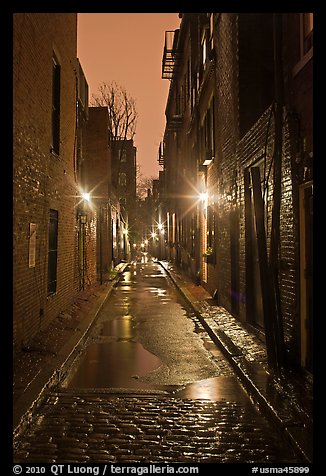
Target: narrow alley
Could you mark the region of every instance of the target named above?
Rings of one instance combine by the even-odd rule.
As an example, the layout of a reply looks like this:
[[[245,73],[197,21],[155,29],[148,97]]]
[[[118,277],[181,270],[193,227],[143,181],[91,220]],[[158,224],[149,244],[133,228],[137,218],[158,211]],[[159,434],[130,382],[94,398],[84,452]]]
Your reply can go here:
[[[122,472],[122,468],[153,464],[170,465],[212,463],[247,464],[248,473],[310,473],[318,458],[320,438],[314,438],[314,417],[316,371],[316,318],[314,312],[313,245],[314,203],[313,98],[314,30],[316,11],[304,12],[50,13],[14,12],[7,21],[12,27],[13,119],[13,197],[12,324],[5,341],[13,345],[12,399],[13,409],[10,413],[10,474],[53,474]]]
[[[94,462],[133,463],[236,463],[301,463],[279,432],[258,410],[241,385],[229,364],[211,340],[199,321],[177,290],[161,265],[144,257],[142,262],[134,262],[127,266],[119,282],[103,306],[83,346],[64,381],[51,391],[29,427],[16,439],[14,457],[15,463],[90,463]]]

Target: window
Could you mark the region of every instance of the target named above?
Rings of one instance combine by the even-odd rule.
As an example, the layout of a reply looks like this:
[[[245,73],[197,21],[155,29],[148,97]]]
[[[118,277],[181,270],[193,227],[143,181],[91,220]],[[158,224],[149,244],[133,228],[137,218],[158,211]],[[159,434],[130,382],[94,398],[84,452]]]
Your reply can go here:
[[[210,13],[209,20],[209,39],[210,49],[211,51],[214,47],[214,13]]]
[[[125,163],[127,160],[127,154],[125,149],[122,149],[121,152],[120,159],[122,163]]]
[[[49,228],[48,247],[48,295],[55,294],[57,287],[57,253],[58,231],[58,211],[50,209],[50,214]]]
[[[238,44],[239,56],[239,119],[240,137],[243,137],[256,122],[273,101],[274,97],[274,55],[273,32],[273,14],[269,13],[240,13],[238,18],[239,32]]]
[[[214,208],[212,206],[208,206],[207,209],[207,241],[206,243],[207,247],[207,251],[209,251],[210,255],[210,259],[209,261],[213,264],[215,264],[215,253],[216,249],[215,234],[216,221]]]
[[[215,141],[214,132],[215,128],[214,105],[214,96],[211,101],[204,121],[205,135],[205,141],[204,139],[205,147],[205,158],[210,160],[214,157],[215,153]]]
[[[302,13],[301,16],[301,43],[302,41],[301,48],[301,56],[304,56],[313,46],[313,13]]]
[[[201,45],[202,51],[202,61],[203,65],[205,65],[207,57],[207,31],[205,28],[202,35]]]
[[[55,154],[59,155],[60,147],[60,86],[61,68],[55,56],[53,56],[52,69],[52,150]]]
[[[119,175],[119,185],[122,187],[126,187],[127,183],[126,177],[126,173],[122,172]]]
[[[313,13],[298,13],[296,17],[296,22],[295,26],[296,34],[296,38],[295,59],[296,63],[293,69],[293,77],[312,59],[313,55]]]

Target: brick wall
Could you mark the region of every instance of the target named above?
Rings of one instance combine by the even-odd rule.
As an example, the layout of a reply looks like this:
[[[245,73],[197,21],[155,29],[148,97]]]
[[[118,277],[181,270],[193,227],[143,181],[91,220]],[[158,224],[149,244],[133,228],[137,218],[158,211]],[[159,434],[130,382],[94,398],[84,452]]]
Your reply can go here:
[[[77,192],[74,165],[75,123],[75,65],[77,42],[77,14],[41,13],[15,13],[13,20],[13,89],[14,101],[13,178],[13,243],[14,247],[13,266],[14,306],[14,345],[20,345],[27,342],[41,326],[45,325],[69,304],[77,289],[76,274],[76,228],[75,197]],[[50,152],[52,132],[52,65],[53,49],[61,66],[61,98],[60,155],[56,156]],[[47,262],[49,215],[50,209],[58,210],[58,242],[57,291],[53,296],[47,297]],[[36,223],[36,252],[35,267],[29,267],[29,223]]]
[[[273,107],[274,87],[273,22],[272,14],[250,14],[216,13],[214,17],[214,54],[210,56],[214,61],[215,87],[203,79],[191,119],[185,113],[178,137],[180,149],[172,139],[172,133],[167,129],[165,162],[168,190],[173,195],[173,178],[179,176],[178,186],[180,191],[183,174],[193,180],[196,174],[204,176],[201,166],[202,153],[206,145],[202,132],[202,124],[209,105],[209,97],[213,92],[215,101],[215,160],[207,169],[208,205],[214,208],[216,215],[216,264],[208,264],[208,283],[202,283],[211,294],[218,289],[218,302],[241,320],[263,326],[263,313],[256,298],[260,291],[254,286],[260,284],[257,261],[254,256],[257,247],[252,238],[248,239],[248,230],[253,227],[249,188],[245,190],[244,179],[252,165],[260,168],[265,203],[264,216],[268,251],[270,246],[273,200],[273,159],[275,135]],[[285,104],[283,122],[282,178],[280,220],[280,282],[281,302],[286,350],[296,359],[300,339],[299,270],[298,183],[304,179],[305,165],[308,170],[306,180],[311,180],[312,168],[311,161],[312,133],[311,119],[312,107],[312,61],[308,62],[300,71],[293,75],[294,62],[284,55],[284,70]],[[175,104],[173,98],[177,96],[184,73],[184,64],[180,63],[176,72],[178,82],[172,82],[167,107],[167,127]],[[196,242],[196,265],[201,259],[201,246],[205,240],[204,223],[201,216],[201,237]],[[265,24],[258,34],[262,44],[256,44],[255,34],[247,29],[251,26]],[[283,49],[289,57],[293,54],[285,31]],[[192,149],[200,172],[191,170],[190,161]],[[250,274],[255,263],[257,267],[253,284]],[[170,199],[169,210],[177,210],[177,206]],[[192,53],[201,46],[191,43]],[[187,257],[184,253],[183,263],[187,263]],[[194,61],[195,68],[202,66]],[[189,221],[182,224],[189,228]],[[197,209],[197,225],[200,219]],[[253,310],[254,306],[257,310],[256,316]]]
[[[215,174],[218,178],[216,192],[218,197],[217,210],[217,263],[219,278],[219,303],[231,311],[231,278],[230,241],[230,203],[227,199],[227,194],[232,183],[236,166],[236,159],[235,154],[238,137],[237,77],[238,73],[237,58],[237,18],[235,14],[223,14],[219,15],[216,31],[216,57],[217,71],[216,76],[217,106],[218,113],[216,119],[217,153],[214,165],[216,169]]]
[[[95,260],[93,269],[97,269],[97,275],[99,280],[104,277],[104,272],[108,272],[112,264],[112,249],[111,222],[108,218],[108,202],[112,188],[111,181],[111,155],[109,147],[108,120],[108,114],[107,107],[89,107],[89,118],[86,127],[84,142],[84,159],[82,167],[82,182],[86,192],[91,192],[91,206],[97,210],[97,231],[88,236],[89,246],[92,246],[96,254],[88,256]],[[94,240],[91,245],[91,238]]]
[[[286,121],[283,134],[282,177],[280,223],[281,234],[280,245],[281,271],[280,275],[281,307],[283,317],[284,333],[287,349],[291,351],[295,348],[297,310],[296,309],[297,300],[296,291],[297,285],[296,262],[296,248],[295,221],[293,203],[293,191],[291,161],[291,138]],[[241,317],[247,321],[251,321],[250,311],[246,305],[246,261],[245,238],[244,169],[255,165],[260,167],[262,181],[264,176],[264,158],[265,146],[267,137],[265,177],[268,182],[265,210],[265,226],[268,251],[270,244],[273,195],[273,168],[271,164],[274,142],[274,123],[273,116],[270,117],[271,108],[269,108],[239,143],[237,152],[239,168],[239,186],[240,190],[238,204],[240,211],[240,292],[245,298],[241,306]]]

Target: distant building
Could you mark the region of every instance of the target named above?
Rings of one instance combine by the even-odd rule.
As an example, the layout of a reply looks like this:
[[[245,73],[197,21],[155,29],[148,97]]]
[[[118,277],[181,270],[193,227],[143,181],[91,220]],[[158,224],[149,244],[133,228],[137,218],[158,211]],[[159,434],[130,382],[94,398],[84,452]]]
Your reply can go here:
[[[88,214],[96,213],[97,218],[96,229],[97,233],[96,238],[96,260],[97,276],[99,281],[102,282],[106,279],[114,264],[119,263],[118,231],[120,228],[120,205],[112,185],[112,161],[108,122],[108,112],[107,107],[89,107],[89,116],[85,132],[84,151],[84,158],[81,170],[81,182],[83,189],[90,194],[90,201],[86,206],[86,210]]]
[[[122,259],[126,260],[130,257],[131,247],[135,239],[133,235],[136,228],[136,155],[137,150],[132,139],[115,139],[112,149],[112,182],[115,193],[118,198],[120,205],[121,220],[120,233],[120,246]]]
[[[311,13],[184,13],[178,30],[166,32],[161,76],[171,81],[166,110],[166,129],[159,153],[159,162],[164,171],[164,189],[161,208],[164,212],[167,231],[166,249],[167,257],[186,270],[193,279],[204,286],[218,302],[239,319],[249,324],[266,339],[270,362],[277,365],[282,361],[293,360],[312,372],[312,195],[313,191],[312,108],[313,18]]]

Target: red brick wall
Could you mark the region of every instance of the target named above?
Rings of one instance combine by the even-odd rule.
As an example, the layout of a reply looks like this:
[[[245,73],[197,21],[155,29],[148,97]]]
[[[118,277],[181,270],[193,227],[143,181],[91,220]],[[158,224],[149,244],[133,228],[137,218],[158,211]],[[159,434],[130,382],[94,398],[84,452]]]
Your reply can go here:
[[[89,259],[94,260],[94,265],[92,269],[97,269],[97,273],[98,279],[101,279],[101,267],[102,269],[102,274],[110,270],[112,263],[112,248],[111,221],[108,216],[108,202],[112,188],[111,181],[111,155],[109,147],[108,124],[108,113],[106,107],[89,107],[89,118],[86,127],[84,139],[84,158],[82,168],[82,181],[85,191],[90,192],[92,205],[97,211],[97,231],[88,237],[89,244],[95,251],[95,255],[89,255]],[[93,242],[91,245],[91,238]]]
[[[216,238],[217,250],[217,271],[219,275],[219,303],[230,311],[231,307],[231,288],[230,229],[230,215],[231,207],[227,197],[236,169],[236,147],[238,139],[238,110],[237,77],[238,73],[237,58],[237,16],[233,14],[226,14],[222,13],[219,18],[216,30],[217,37],[215,42],[216,48],[217,80],[216,84],[217,98],[217,115],[216,119],[217,153],[214,165],[214,174],[218,179],[216,190],[217,198],[217,234]]]
[[[250,247],[246,245],[246,215],[244,177],[246,168],[259,165],[263,179],[264,170],[268,186],[266,192],[265,221],[268,251],[270,245],[273,199],[273,171],[272,162],[275,140],[274,121],[271,106],[274,91],[273,82],[261,85],[262,101],[256,101],[255,110],[247,114],[251,96],[246,97],[246,93],[255,94],[255,87],[247,88],[251,72],[244,55],[239,61],[239,54],[244,51],[248,55],[248,49],[239,49],[239,41],[246,41],[245,22],[239,36],[239,23],[245,19],[239,14],[215,13],[215,88],[214,93],[216,107],[215,124],[215,161],[207,169],[208,205],[214,206],[216,214],[216,265],[208,265],[208,280],[205,286],[211,294],[217,288],[219,303],[243,321],[253,322],[249,302],[257,290],[251,289],[249,296],[250,267],[247,262],[252,261]],[[293,68],[296,64],[291,36],[293,32],[285,29],[283,42],[284,70],[285,103],[283,121],[282,179],[280,221],[280,291],[286,349],[294,358],[298,344],[298,324],[299,302],[298,271],[299,266],[298,205],[298,186],[301,174],[303,181],[303,167],[306,163],[298,155],[299,136],[305,139],[305,155],[312,149],[312,60],[293,76]],[[196,145],[194,155],[200,156],[200,119],[205,116],[208,100],[204,97],[212,91],[211,84],[205,83],[196,104],[192,121],[185,115],[182,128],[178,131],[179,147],[173,142],[171,133],[166,133],[166,152],[165,162],[168,192],[173,193],[173,179],[179,175],[179,190],[183,173],[193,178],[195,174],[184,158],[189,157],[192,145]],[[272,18],[269,18],[269,29],[263,45],[258,45],[258,53],[269,52],[268,61],[264,65],[266,72],[273,69]],[[180,63],[176,78],[181,81],[184,71]],[[179,86],[176,81],[171,83],[169,99],[175,92],[173,88]],[[172,112],[175,103],[171,99],[167,106],[168,113]],[[168,205],[170,210],[178,209],[171,199]],[[239,128],[240,118],[244,124],[241,138]],[[197,257],[201,250],[197,239]],[[183,156],[183,164],[177,160]],[[245,111],[245,122],[241,116]],[[240,90],[238,81],[242,81]]]
[[[14,246],[13,267],[14,301],[14,344],[19,345],[28,341],[41,326],[45,325],[69,304],[76,291],[76,223],[75,202],[76,190],[74,162],[75,128],[75,65],[77,42],[77,14],[41,13],[15,13],[13,20],[13,73],[14,115],[13,166],[14,170],[13,197],[13,242]],[[61,119],[60,154],[58,158],[51,153],[52,75],[52,61],[54,49],[61,66]],[[49,212],[51,208],[58,210],[59,218],[58,231],[57,293],[47,298],[47,263]],[[28,260],[29,240],[29,223],[35,223],[37,227],[36,254],[36,263],[34,268],[29,268]]]

